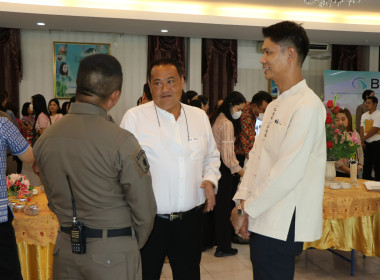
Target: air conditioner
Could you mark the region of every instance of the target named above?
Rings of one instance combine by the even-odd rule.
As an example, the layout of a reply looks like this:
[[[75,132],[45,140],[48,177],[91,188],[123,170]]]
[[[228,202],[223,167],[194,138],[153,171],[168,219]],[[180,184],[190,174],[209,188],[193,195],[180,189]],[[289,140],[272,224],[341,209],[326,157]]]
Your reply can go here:
[[[329,44],[323,43],[310,43],[310,47],[309,50],[310,54],[314,54],[322,52],[327,52],[329,48]],[[256,47],[257,54],[262,52],[263,41],[258,41]]]
[[[328,51],[329,45],[325,43],[310,43],[310,46],[309,51],[312,52],[316,53],[317,52],[324,52]]]

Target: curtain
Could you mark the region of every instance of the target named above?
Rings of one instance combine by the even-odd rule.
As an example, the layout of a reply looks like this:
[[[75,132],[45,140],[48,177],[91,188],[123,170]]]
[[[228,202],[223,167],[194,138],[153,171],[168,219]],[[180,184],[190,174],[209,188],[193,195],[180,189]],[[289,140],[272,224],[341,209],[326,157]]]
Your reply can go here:
[[[8,92],[9,96],[8,102],[17,107],[17,117],[19,110],[18,111],[19,102],[19,83],[22,77],[21,58],[20,31],[19,29],[0,28],[0,89],[4,89]]]
[[[332,45],[332,51],[331,70],[336,70],[357,71],[362,71],[362,46],[337,45]]]
[[[217,39],[202,39],[202,72],[203,94],[209,98],[209,104],[210,108],[214,108],[219,99],[223,99],[233,90],[237,80],[237,40]]]
[[[148,67],[154,60],[162,58],[172,58],[177,60],[182,69],[182,71],[185,75],[185,41],[183,37],[159,36],[153,36],[149,35],[148,38]]]

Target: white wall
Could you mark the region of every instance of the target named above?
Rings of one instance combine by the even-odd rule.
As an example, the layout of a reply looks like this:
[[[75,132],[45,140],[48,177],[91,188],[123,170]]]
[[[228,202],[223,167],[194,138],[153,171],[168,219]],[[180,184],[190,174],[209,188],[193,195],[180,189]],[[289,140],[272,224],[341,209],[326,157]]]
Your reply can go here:
[[[262,53],[256,51],[257,41],[245,40],[238,40],[238,81],[235,87],[235,90],[240,92],[246,97],[247,101],[250,101],[255,93],[261,90],[268,91],[268,81],[265,79],[264,74],[260,60]]]
[[[111,44],[111,52],[122,64],[124,79],[121,98],[117,105],[110,112],[116,122],[120,122],[126,110],[136,105],[136,101],[142,95],[142,88],[146,78],[147,60],[147,36],[133,35],[124,35],[109,33],[83,32],[55,31],[21,30],[21,44],[24,76],[20,86],[20,109],[24,102],[30,101],[31,96],[38,93],[43,94],[48,101],[54,97],[53,80],[53,42],[109,43]],[[241,92],[249,101],[258,90],[268,90],[268,83],[264,76],[261,65],[259,61],[262,55],[256,51],[256,41],[238,40],[238,82],[234,89]],[[187,66],[188,75],[185,90],[193,89],[202,95],[201,72],[201,38],[189,38],[188,43]],[[323,70],[330,69],[330,60],[328,54],[307,59],[304,64],[303,73],[310,87],[319,95],[323,95]]]

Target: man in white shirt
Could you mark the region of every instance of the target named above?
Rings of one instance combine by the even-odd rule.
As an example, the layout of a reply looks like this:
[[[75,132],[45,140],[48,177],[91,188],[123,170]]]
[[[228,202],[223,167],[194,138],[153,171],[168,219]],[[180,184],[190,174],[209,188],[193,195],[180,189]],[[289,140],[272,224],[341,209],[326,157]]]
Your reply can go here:
[[[200,206],[206,201],[204,211],[211,211],[215,204],[215,188],[220,177],[220,156],[215,143],[208,118],[204,111],[198,108],[185,105],[180,103],[184,82],[182,70],[177,61],[169,59],[161,59],[152,63],[148,70],[148,81],[154,101],[133,108],[126,112],[120,126],[133,133],[146,153],[150,166],[153,188],[157,204],[157,214],[153,230],[146,244],[141,251],[142,260],[143,280],[159,279],[166,254],[169,258],[174,279],[200,279],[200,270],[199,266],[201,257],[200,239]]]
[[[361,118],[360,135],[364,151],[363,179],[373,180],[372,176],[372,168],[375,172],[375,180],[380,182],[380,112],[377,108],[378,100],[375,96],[370,96],[366,98],[365,106],[368,111],[363,114]]]
[[[263,66],[265,78],[275,81],[281,94],[267,106],[260,133],[249,155],[246,171],[234,200],[240,200],[240,205],[234,208],[231,215],[231,220],[237,232],[250,239],[251,258],[255,280],[268,279],[274,280],[279,279],[283,280],[294,279],[295,256],[301,253],[304,241],[313,241],[320,238],[322,231],[322,207],[324,187],[324,176],[326,160],[326,146],[325,125],[326,111],[320,99],[307,85],[302,76],[302,64],[309,50],[309,40],[304,29],[294,22],[285,21],[262,29],[265,39],[262,49],[264,53],[260,61]]]

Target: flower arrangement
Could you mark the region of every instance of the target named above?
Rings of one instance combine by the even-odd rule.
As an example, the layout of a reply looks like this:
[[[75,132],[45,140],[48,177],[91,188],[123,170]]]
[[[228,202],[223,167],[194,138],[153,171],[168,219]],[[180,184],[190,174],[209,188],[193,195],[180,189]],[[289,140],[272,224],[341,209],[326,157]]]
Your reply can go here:
[[[356,151],[360,145],[360,139],[357,139],[357,133],[349,133],[345,132],[345,127],[341,126],[337,126],[335,122],[335,118],[338,113],[340,108],[336,105],[337,95],[335,95],[333,100],[329,100],[326,105],[327,107],[327,113],[325,125],[326,125],[327,157],[327,161],[335,161],[344,158],[348,159],[353,157]]]
[[[21,174],[14,174],[14,173],[7,176],[6,179],[7,188],[8,196],[12,196],[23,197],[30,194],[34,187],[30,185],[29,181],[26,177]]]

